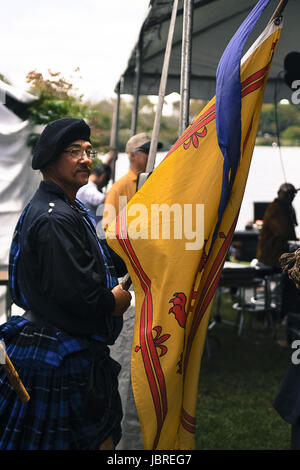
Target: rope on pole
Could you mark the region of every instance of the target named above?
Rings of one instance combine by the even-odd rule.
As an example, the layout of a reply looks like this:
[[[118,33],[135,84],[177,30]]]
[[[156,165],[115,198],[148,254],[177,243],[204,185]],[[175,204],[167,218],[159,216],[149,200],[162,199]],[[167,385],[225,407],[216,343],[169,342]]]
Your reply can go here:
[[[275,115],[275,119],[277,136],[277,140],[279,152],[279,156],[282,170],[285,183],[287,181],[286,174],[283,161],[282,153],[281,149],[280,132],[279,124],[278,119],[278,114],[277,91],[277,87],[279,76],[281,72],[280,72],[276,78],[275,86],[274,91],[274,97]],[[284,10],[288,2],[288,0],[281,0],[278,5],[271,18],[269,22],[270,23],[277,20],[281,21],[281,17]]]

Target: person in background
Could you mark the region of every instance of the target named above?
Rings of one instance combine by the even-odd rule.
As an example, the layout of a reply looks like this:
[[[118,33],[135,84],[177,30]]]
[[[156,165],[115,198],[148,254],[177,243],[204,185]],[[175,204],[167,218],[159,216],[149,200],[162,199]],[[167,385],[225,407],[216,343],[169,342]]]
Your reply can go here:
[[[96,166],[92,169],[90,174],[88,183],[80,188],[77,193],[76,197],[82,202],[90,209],[91,213],[97,223],[100,219],[97,213],[97,209],[100,205],[104,203],[105,197],[105,193],[103,192],[103,188],[106,187],[111,177],[111,167],[107,164],[101,164]]]
[[[107,193],[105,200],[103,223],[104,229],[106,229],[110,223],[120,212],[135,194],[137,189],[138,174],[145,172],[151,143],[151,138],[144,132],[132,136],[128,141],[126,145],[126,152],[128,155],[130,167],[128,173],[114,183]],[[160,141],[157,147],[158,149],[162,148],[162,144]],[[111,208],[115,209],[112,211],[109,209]]]
[[[297,193],[296,187],[289,183],[283,183],[278,190],[278,196],[267,208],[264,216],[263,225],[260,231],[258,242],[257,256],[258,262],[257,266],[263,268],[272,268],[273,272],[281,273],[279,261],[280,256],[289,250],[288,242],[297,240],[295,229],[297,223],[295,211],[292,203]],[[286,322],[290,312],[299,310],[299,303],[297,290],[284,271],[281,276],[281,293],[280,320]]]
[[[278,392],[273,405],[275,409],[282,418],[291,425],[291,450],[300,450],[300,368],[299,333],[298,338],[295,342],[291,351],[291,360],[288,371]],[[297,249],[295,252],[282,254],[280,258],[280,264],[284,272],[295,285],[295,286],[299,292],[300,286],[300,249]]]
[[[259,263],[267,266],[279,268],[279,257],[284,253],[288,251],[288,241],[296,240],[295,226],[297,225],[296,215],[292,203],[297,192],[296,188],[291,183],[284,183],[279,187],[278,196],[267,208],[265,212],[262,228],[260,232],[258,241],[257,258]]]
[[[104,242],[98,239],[94,225],[83,205],[75,198],[79,187],[87,184],[93,159],[96,155],[92,148],[89,127],[82,119],[62,118],[47,125],[41,135],[33,156],[32,169],[41,171],[43,178],[37,191],[22,213],[15,230],[10,252],[9,271],[9,286],[14,303],[25,310],[24,316],[14,316],[0,327],[0,340],[4,342],[8,354],[30,396],[30,400],[26,404],[20,401],[12,388],[4,371],[0,369],[0,450],[103,450],[114,449],[121,436],[122,407],[118,390],[118,374],[121,366],[111,358],[108,345],[113,344],[122,328],[123,314],[130,305],[131,296],[118,281],[117,276],[123,276],[126,272],[125,264]]]

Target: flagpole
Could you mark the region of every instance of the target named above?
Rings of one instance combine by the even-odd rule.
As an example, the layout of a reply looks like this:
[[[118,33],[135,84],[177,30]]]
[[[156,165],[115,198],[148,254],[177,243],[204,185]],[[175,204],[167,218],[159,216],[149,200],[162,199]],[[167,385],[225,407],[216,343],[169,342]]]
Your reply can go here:
[[[157,150],[158,138],[162,113],[162,109],[164,101],[166,86],[168,75],[168,71],[170,58],[172,47],[172,43],[175,26],[177,12],[178,6],[178,0],[174,0],[170,24],[163,66],[162,72],[159,92],[159,96],[153,130],[149,154],[147,163],[146,172],[152,171],[154,167]]]
[[[281,0],[278,5],[271,18],[269,22],[270,23],[276,19],[277,18],[281,16],[288,2],[288,0]]]
[[[181,72],[180,95],[181,96],[180,107],[179,137],[183,132],[188,127],[189,126],[189,113],[190,91],[191,60],[192,56],[192,42],[193,20],[193,6],[194,0],[184,0],[183,25],[182,43],[181,64]]]

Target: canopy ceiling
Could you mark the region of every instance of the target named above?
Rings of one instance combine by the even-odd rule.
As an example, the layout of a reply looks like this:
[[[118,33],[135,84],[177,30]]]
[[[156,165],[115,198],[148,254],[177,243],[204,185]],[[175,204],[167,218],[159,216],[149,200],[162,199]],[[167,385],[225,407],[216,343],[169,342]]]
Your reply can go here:
[[[196,99],[211,99],[215,94],[215,79],[217,66],[223,52],[229,41],[258,0],[194,0],[194,11],[192,45],[192,57],[190,91],[190,97]],[[162,68],[172,8],[173,0],[151,0],[149,12],[141,28],[139,37],[142,42],[142,72],[140,82],[140,94],[147,95],[158,95]],[[299,36],[300,0],[289,0],[284,12],[284,21],[282,35],[272,65],[265,93],[265,102],[272,102],[274,98],[274,85],[277,79],[277,98],[291,98],[292,91],[283,82],[284,58],[289,52],[300,51]],[[183,9],[183,0],[179,0],[179,4],[170,63],[166,94],[180,91],[181,45]],[[135,76],[137,43],[128,61],[128,65],[120,80],[122,94],[134,94],[134,82]],[[251,35],[245,47],[244,53],[260,34],[271,17],[280,0],[271,0]]]

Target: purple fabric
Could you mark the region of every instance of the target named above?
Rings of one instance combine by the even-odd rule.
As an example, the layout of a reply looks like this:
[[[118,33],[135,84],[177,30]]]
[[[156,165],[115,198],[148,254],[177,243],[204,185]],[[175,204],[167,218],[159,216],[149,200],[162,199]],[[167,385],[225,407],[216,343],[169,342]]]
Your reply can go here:
[[[223,177],[221,198],[219,208],[219,215],[218,219],[220,223],[224,211],[229,197],[232,186],[234,181],[240,158],[241,134],[241,91],[240,64],[244,46],[250,34],[260,17],[262,12],[269,2],[269,0],[259,0],[256,5],[235,34],[227,46],[222,56],[217,69],[216,84],[216,124],[218,143],[224,157]]]

